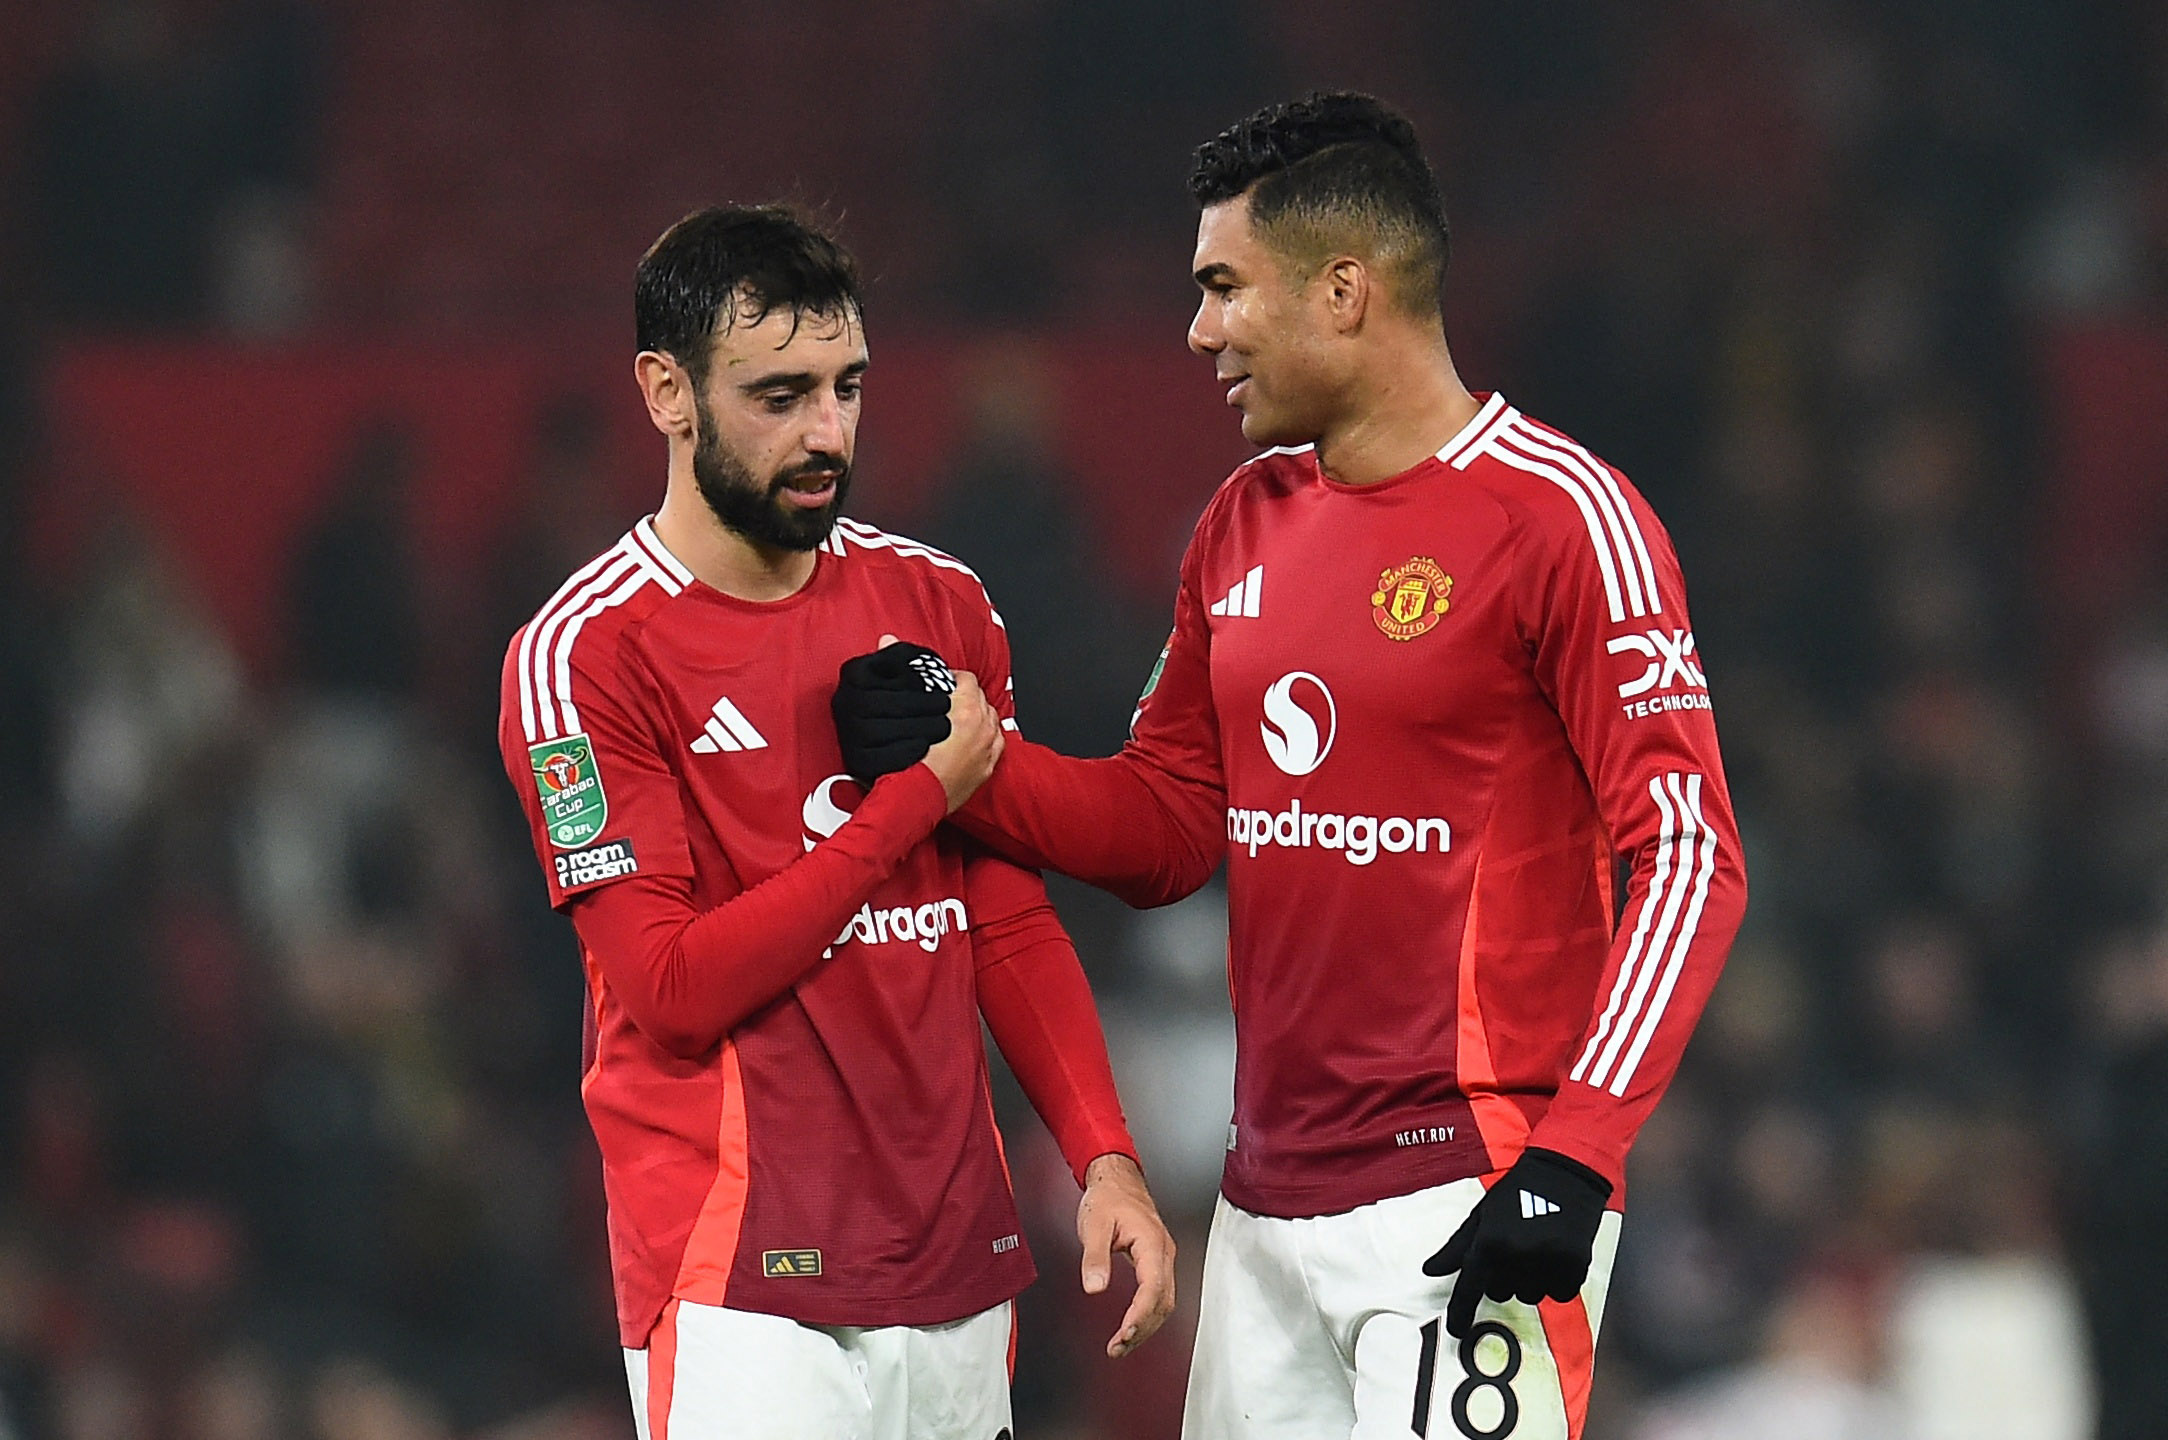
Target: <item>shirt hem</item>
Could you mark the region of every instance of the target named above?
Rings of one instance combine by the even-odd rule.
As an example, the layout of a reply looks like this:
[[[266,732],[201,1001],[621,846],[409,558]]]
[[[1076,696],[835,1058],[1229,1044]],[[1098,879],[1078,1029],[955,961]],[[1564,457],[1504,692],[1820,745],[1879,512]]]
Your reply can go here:
[[[1258,1185],[1223,1174],[1221,1194],[1230,1203],[1248,1212],[1273,1218],[1303,1219],[1343,1213],[1363,1206],[1441,1185],[1494,1173],[1487,1156],[1479,1150],[1467,1155],[1441,1155],[1429,1163],[1375,1171],[1358,1179],[1305,1184]]]
[[[724,1297],[673,1291],[635,1313],[618,1312],[618,1330],[622,1349],[643,1350],[662,1311],[674,1300],[781,1317],[805,1324],[836,1327],[926,1326],[944,1324],[970,1317],[1017,1297],[1037,1279],[1036,1265],[1028,1259],[1014,1275],[984,1279],[975,1284],[919,1295],[875,1300],[842,1296],[823,1296],[801,1304],[765,1303],[735,1284]]]
[[[778,1316],[809,1325],[856,1328],[940,1325],[967,1318],[1015,1298],[1038,1278],[1035,1265],[1025,1265],[1018,1275],[926,1295],[876,1300],[823,1297],[816,1302],[788,1303],[788,1296],[766,1304],[763,1297],[743,1293],[745,1287],[733,1286],[723,1303],[726,1308]],[[691,1303],[711,1303],[688,1296],[675,1296]]]

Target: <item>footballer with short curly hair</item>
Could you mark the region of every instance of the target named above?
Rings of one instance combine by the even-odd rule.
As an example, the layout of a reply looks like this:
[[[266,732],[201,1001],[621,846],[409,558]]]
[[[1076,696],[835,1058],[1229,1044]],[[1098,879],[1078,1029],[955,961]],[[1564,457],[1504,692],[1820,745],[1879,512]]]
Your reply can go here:
[[[1624,475],[1559,430],[1460,380],[1440,312],[1450,239],[1436,181],[1407,119],[1370,96],[1334,92],[1262,109],[1199,147],[1190,188],[1201,209],[1192,271],[1203,293],[1187,339],[1212,364],[1259,455],[1233,472],[1204,510],[1183,562],[1172,635],[1118,756],[1080,761],[1017,738],[955,821],[1017,862],[1071,873],[1145,906],[1180,899],[1227,862],[1237,1081],[1219,1205],[1210,1235],[1184,1425],[1186,1440],[1298,1440],[1396,1435],[1578,1440],[1620,1224],[1626,1152],[1670,1080],[1744,913],[1745,872],[1679,566],[1662,524]],[[875,721],[852,726],[844,750],[889,739]]]

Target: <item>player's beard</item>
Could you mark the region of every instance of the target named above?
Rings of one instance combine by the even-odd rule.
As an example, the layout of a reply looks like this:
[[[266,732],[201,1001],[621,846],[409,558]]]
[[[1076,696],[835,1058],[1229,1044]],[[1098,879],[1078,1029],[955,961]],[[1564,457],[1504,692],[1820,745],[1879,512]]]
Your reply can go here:
[[[724,446],[704,403],[695,401],[700,433],[692,459],[696,485],[712,513],[725,528],[758,546],[803,552],[815,549],[830,535],[846,497],[851,476],[850,464],[840,456],[822,455],[792,466],[762,483],[741,460]],[[827,503],[813,510],[785,502],[780,493],[795,479],[833,476],[836,491]]]

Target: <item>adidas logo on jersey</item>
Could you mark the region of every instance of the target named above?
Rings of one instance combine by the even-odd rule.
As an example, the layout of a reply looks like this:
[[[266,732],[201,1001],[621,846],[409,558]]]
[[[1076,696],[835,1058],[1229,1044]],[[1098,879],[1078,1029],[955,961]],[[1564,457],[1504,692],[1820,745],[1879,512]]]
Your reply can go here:
[[[762,1274],[767,1278],[817,1277],[823,1273],[822,1253],[818,1248],[764,1251],[762,1257]]]
[[[1524,1189],[1520,1192],[1521,1210],[1524,1218],[1531,1219],[1560,1213],[1562,1207],[1546,1198]]]
[[[1237,582],[1225,597],[1211,604],[1208,608],[1211,616],[1250,618],[1259,618],[1261,611],[1261,593],[1265,566],[1261,564],[1251,568],[1242,581]]]
[[[767,748],[769,743],[728,698],[719,698],[704,726],[704,733],[691,742],[690,749],[697,754],[731,753]]]

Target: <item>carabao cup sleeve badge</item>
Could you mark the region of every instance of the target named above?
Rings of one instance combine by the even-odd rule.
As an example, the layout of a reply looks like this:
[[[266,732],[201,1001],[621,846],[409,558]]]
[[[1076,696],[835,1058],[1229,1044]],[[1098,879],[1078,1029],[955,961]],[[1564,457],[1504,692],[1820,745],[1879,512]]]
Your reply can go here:
[[[530,746],[530,758],[542,809],[545,830],[552,843],[559,848],[582,848],[600,836],[609,810],[589,736],[583,733]]]

